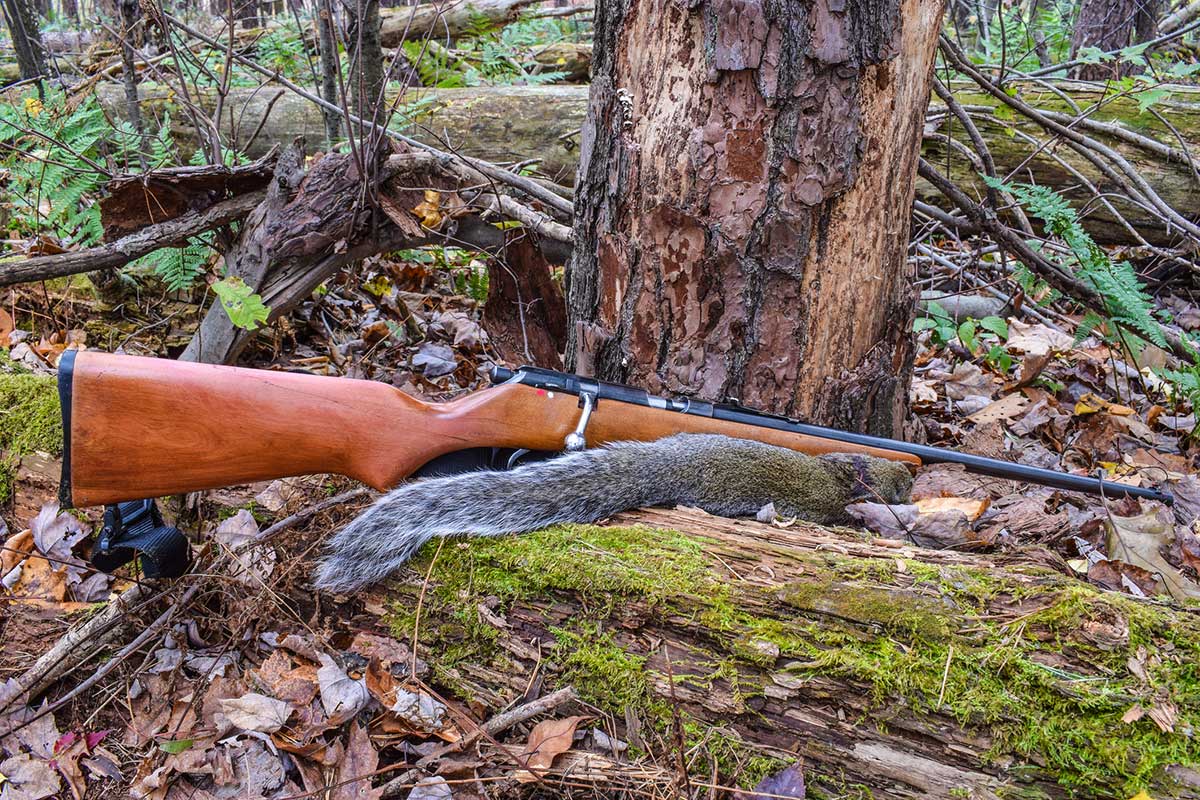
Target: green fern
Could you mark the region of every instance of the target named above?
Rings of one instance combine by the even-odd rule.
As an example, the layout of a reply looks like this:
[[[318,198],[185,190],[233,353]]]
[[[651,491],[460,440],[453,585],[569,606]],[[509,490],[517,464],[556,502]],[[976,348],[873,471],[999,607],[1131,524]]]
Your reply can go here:
[[[141,169],[141,155],[153,169],[176,161],[168,117],[154,134],[143,138],[128,123],[110,124],[98,102],[92,96],[80,102],[69,101],[61,91],[47,91],[44,101],[31,94],[10,103],[0,102],[0,167],[7,171],[6,191],[12,214],[11,227],[20,235],[50,235],[67,244],[83,248],[98,243],[103,233],[96,199],[109,177],[96,166],[115,172]]]
[[[200,277],[204,275],[214,251],[210,245],[211,233],[191,238],[184,247],[167,247],[158,249],[132,263],[131,267],[151,270],[160,278],[170,291],[183,291],[193,286]]]
[[[1073,257],[1074,264],[1060,264],[1063,268],[1091,286],[1102,300],[1110,332],[1116,333],[1117,328],[1123,328],[1162,348],[1169,346],[1162,328],[1155,318],[1153,301],[1129,261],[1114,262],[1082,226],[1074,209],[1064,197],[1047,187],[1027,184],[1010,184],[983,176],[988,185],[1011,193],[1031,214],[1043,222],[1046,232],[1066,245]],[[1123,334],[1114,342],[1127,349],[1133,349],[1138,344]],[[1099,323],[1089,320],[1088,333],[1099,328]]]

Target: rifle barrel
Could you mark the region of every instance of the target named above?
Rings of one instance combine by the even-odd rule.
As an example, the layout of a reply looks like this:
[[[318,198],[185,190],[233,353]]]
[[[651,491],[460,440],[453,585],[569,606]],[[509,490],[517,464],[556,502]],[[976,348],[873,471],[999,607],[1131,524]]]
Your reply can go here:
[[[493,383],[517,383],[570,394],[590,393],[598,400],[609,400],[697,415],[748,425],[792,432],[844,443],[887,450],[917,457],[924,463],[949,463],[962,465],[970,472],[987,476],[1043,485],[1062,490],[1081,492],[1103,497],[1130,496],[1172,504],[1174,498],[1168,493],[1151,488],[1129,486],[1118,482],[1019,464],[927,445],[916,444],[821,426],[732,404],[716,404],[685,398],[658,397],[636,387],[597,381],[568,373],[533,367],[520,367],[516,371],[496,366],[491,375]]]

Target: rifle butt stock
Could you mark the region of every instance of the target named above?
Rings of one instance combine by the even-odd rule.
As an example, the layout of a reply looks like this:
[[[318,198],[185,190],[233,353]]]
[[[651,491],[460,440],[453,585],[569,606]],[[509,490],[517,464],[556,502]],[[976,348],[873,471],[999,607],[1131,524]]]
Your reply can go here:
[[[385,383],[279,371],[240,368],[88,351],[66,353],[59,364],[59,388],[64,425],[64,459],[60,498],[65,507],[101,505],[306,474],[335,473],[354,478],[380,490],[390,488],[440,454],[475,446],[521,447],[554,445],[545,429],[553,420],[536,418],[537,411],[554,412],[523,401],[539,390],[521,386],[500,387],[446,404],[430,404],[411,397]],[[564,398],[562,411],[569,414],[573,403]]]

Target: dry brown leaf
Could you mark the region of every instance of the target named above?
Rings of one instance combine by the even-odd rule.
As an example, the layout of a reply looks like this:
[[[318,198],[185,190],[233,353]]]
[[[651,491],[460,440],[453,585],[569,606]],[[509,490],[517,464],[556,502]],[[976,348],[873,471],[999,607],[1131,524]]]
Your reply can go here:
[[[1099,397],[1093,393],[1086,393],[1080,397],[1075,406],[1074,413],[1078,416],[1095,413],[1102,411],[1117,416],[1130,416],[1134,414],[1135,410],[1127,406],[1110,402]]]
[[[31,530],[27,529],[9,537],[4,543],[3,549],[0,553],[0,578],[5,575],[25,559],[34,549],[34,543]]]
[[[15,323],[13,317],[5,310],[0,307],[0,346],[5,347],[9,347],[9,336],[15,329]]]
[[[1126,724],[1131,724],[1141,719],[1146,713],[1145,709],[1139,704],[1135,704],[1126,711],[1122,718],[1122,722]]]
[[[1178,714],[1177,706],[1169,701],[1164,701],[1155,704],[1155,706],[1149,710],[1148,715],[1155,723],[1163,733],[1174,733]]]
[[[34,556],[25,560],[21,565],[21,575],[12,588],[13,595],[23,601],[45,601],[53,603],[64,603],[68,589],[66,568],[56,570],[50,562],[40,556]]]
[[[1135,517],[1114,516],[1109,519],[1107,550],[1110,558],[1123,561],[1146,570],[1161,580],[1169,594],[1178,601],[1187,598],[1200,598],[1200,586],[1187,579],[1163,558],[1159,549],[1170,545],[1174,536],[1174,521],[1171,511],[1159,508]]]
[[[294,709],[289,703],[256,693],[250,693],[238,698],[224,699],[220,700],[221,711],[232,726],[240,730],[267,733],[278,731],[287,721]]]
[[[5,800],[38,800],[56,795],[60,790],[60,779],[47,762],[33,758],[29,754],[21,753],[0,763],[0,772],[5,778],[1,791]]]
[[[1040,356],[1050,353],[1070,350],[1075,342],[1072,336],[1052,329],[1040,323],[1026,323],[1014,318],[1009,318],[1008,323],[1010,335],[1006,345],[1011,349],[1031,355]]]
[[[941,511],[955,510],[960,511],[970,520],[977,520],[990,506],[990,499],[984,499],[980,500],[960,497],[938,497],[918,500],[914,503],[921,514],[929,514]]]
[[[378,755],[365,728],[354,721],[351,725],[343,760],[339,766],[338,783],[332,794],[332,800],[376,800],[382,796],[382,787],[374,789],[371,785],[371,776],[378,767]]]
[[[519,758],[528,770],[546,770],[551,767],[555,758],[571,748],[578,725],[588,717],[572,716],[564,718],[545,720],[537,724],[530,733],[527,743]],[[525,782],[537,779],[528,771],[518,774],[518,780]],[[528,775],[529,779],[523,779],[523,775]]]
[[[984,424],[990,422],[1011,420],[1023,412],[1029,404],[1029,400],[1018,392],[1002,397],[969,416],[968,420],[977,424]]]

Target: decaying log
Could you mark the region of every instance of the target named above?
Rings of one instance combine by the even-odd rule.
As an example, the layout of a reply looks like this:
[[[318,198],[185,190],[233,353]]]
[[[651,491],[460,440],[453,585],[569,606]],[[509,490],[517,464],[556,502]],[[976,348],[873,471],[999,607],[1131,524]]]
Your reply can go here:
[[[496,163],[514,162],[538,157],[540,171],[567,185],[573,182],[577,159],[577,135],[587,110],[587,86],[543,86],[539,87],[485,87],[462,90],[407,89],[400,111],[415,110],[407,132],[421,141],[441,147],[447,146],[471,156]],[[258,158],[276,144],[285,144],[302,135],[309,143],[324,142],[325,128],[321,110],[302,98],[287,93],[275,102],[265,123],[261,122],[275,92],[235,88],[227,99],[222,120],[226,140],[245,143],[261,124],[262,129],[248,153]],[[184,149],[195,148],[199,140],[188,115],[171,112],[172,132]],[[142,107],[151,117],[159,120],[167,109],[168,91],[143,88]],[[100,85],[96,93],[107,112],[122,119],[124,102],[120,87]],[[211,112],[212,97],[198,97],[199,105]],[[432,103],[421,100],[433,96]]]
[[[265,188],[273,171],[275,154],[273,149],[256,162],[231,167],[210,165],[166,168],[144,174],[118,176],[107,183],[100,207],[105,241],[111,241],[156,223],[176,218],[187,212],[199,212],[229,197]]]
[[[420,652],[442,684],[486,714],[524,696],[534,680],[547,689],[568,684],[615,720],[620,738],[675,762],[677,721],[682,721],[686,756],[696,779],[749,782],[789,761],[803,759],[809,782],[831,795],[885,798],[1128,797],[1145,787],[1152,796],[1200,797],[1200,745],[1192,734],[1200,707],[1193,666],[1200,653],[1200,624],[1194,611],[1101,591],[1034,560],[928,550],[801,523],[783,528],[678,509],[634,512],[597,527],[577,526],[501,540],[448,541],[439,549],[431,545],[391,587],[393,630],[406,641],[412,634],[418,595],[424,598],[419,624]],[[436,549],[430,584],[421,589]],[[1043,563],[1066,569],[1046,553]]]
[[[429,2],[395,8],[381,9],[381,41],[384,47],[395,47],[407,40],[419,40],[428,37],[434,40],[443,41],[455,39],[482,23],[495,27],[500,27],[516,20],[523,8],[536,0],[473,0],[469,3],[447,2]]]
[[[259,190],[227,199],[198,212],[190,212],[176,218],[143,228],[114,242],[81,251],[36,257],[31,259],[0,262],[0,286],[51,279],[90,271],[119,267],[162,247],[181,246],[192,236],[226,225],[249,214],[265,198],[265,191]]]
[[[587,113],[587,86],[548,86],[544,87],[486,87],[450,90],[410,89],[404,101],[418,109],[409,133],[427,143],[447,144],[467,155],[499,163],[540,158],[539,169],[564,184],[573,184],[578,158],[578,131]],[[1138,165],[1145,178],[1166,202],[1186,215],[1197,216],[1195,197],[1200,184],[1185,154],[1200,153],[1200,89],[1172,86],[1172,96],[1153,107],[1156,114],[1139,112],[1136,95],[1109,99],[1079,126],[1089,135],[1107,143]],[[996,110],[998,102],[969,84],[955,84],[955,96],[976,118],[1001,175],[1019,169],[1013,180],[1030,181],[1064,190],[1073,202],[1090,210],[1084,224],[1100,241],[1117,244],[1137,244],[1071,170],[1076,170],[1104,193],[1111,190],[1089,163],[1062,145],[1048,147],[1026,162],[1035,145],[1023,137],[1047,138],[1033,124]],[[325,129],[320,110],[300,98],[286,95],[275,104],[250,154],[259,157],[274,143],[287,142],[300,135],[319,142]],[[923,152],[928,161],[946,169],[945,135],[970,149],[970,142],[959,123],[951,121],[943,105],[934,97]],[[227,102],[238,139],[243,142],[257,129],[273,93],[236,89]],[[1154,244],[1172,244],[1172,237],[1154,217],[1128,203],[1116,201],[1116,207]],[[1069,115],[1072,109],[1058,95],[1038,85],[1018,84],[1022,96],[1054,114]],[[958,148],[953,148],[949,162],[952,177],[963,186],[975,184],[982,195],[975,168]],[[1084,110],[1102,98],[1097,89],[1066,83],[1063,89]],[[119,88],[102,86],[97,90],[107,110],[120,117],[123,103]],[[172,114],[175,134],[190,147],[196,143],[195,131],[188,128],[186,115]],[[918,181],[917,198],[947,208],[940,194],[924,181]],[[148,91],[144,103],[160,114],[167,93]],[[1138,134],[1157,138],[1164,146],[1150,153],[1135,142]],[[433,103],[417,105],[421,97],[435,96]],[[1183,137],[1180,142],[1167,123]]]

